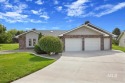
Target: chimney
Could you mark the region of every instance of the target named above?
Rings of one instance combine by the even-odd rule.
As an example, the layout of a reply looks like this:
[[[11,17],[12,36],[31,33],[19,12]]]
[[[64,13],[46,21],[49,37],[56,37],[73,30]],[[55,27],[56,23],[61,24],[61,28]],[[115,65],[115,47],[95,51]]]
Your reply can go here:
[[[85,25],[91,22],[89,22],[89,21],[85,21]]]

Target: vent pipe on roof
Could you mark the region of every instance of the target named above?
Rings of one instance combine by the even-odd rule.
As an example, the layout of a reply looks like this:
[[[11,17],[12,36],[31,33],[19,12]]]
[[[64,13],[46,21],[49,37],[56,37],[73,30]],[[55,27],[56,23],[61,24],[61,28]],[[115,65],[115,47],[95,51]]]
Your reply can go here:
[[[54,31],[49,31],[52,33]]]

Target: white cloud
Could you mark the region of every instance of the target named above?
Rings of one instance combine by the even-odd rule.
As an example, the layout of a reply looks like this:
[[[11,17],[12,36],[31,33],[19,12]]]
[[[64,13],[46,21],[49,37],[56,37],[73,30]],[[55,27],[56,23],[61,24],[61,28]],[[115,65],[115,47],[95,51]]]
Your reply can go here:
[[[95,10],[107,9],[112,7],[114,5],[108,4],[104,5],[102,5],[100,6],[95,8]]]
[[[40,0],[37,0],[35,3],[39,5],[42,5],[44,2]]]
[[[24,28],[27,30],[31,30],[33,28]]]
[[[100,17],[104,15],[106,15],[117,11],[125,7],[125,2],[121,2],[123,3],[119,3],[116,5],[111,6],[113,7],[108,8],[105,10],[97,14],[95,14],[95,16]]]
[[[28,1],[31,2],[33,0],[26,0],[28,3]]]
[[[65,22],[71,23],[69,22],[73,22],[74,21],[70,19]]]
[[[3,17],[0,19],[3,19],[8,22],[12,23],[17,22],[27,22],[23,20],[26,20],[28,17],[28,15],[22,14],[15,12],[8,12],[4,13],[0,12],[0,17]]]
[[[85,3],[89,1],[90,0],[78,0],[69,5],[65,5],[68,7],[67,11],[67,15],[70,16],[80,16],[84,14],[85,8],[86,8]]]
[[[59,1],[55,0],[54,1],[54,3],[55,5],[59,4]]]
[[[46,20],[50,18],[47,14],[43,14],[39,16],[43,18]]]
[[[47,23],[45,22],[41,22],[43,21],[39,20],[30,19],[30,22],[35,23]]]
[[[57,30],[61,28],[58,27],[52,27],[52,29]]]
[[[39,11],[33,10],[30,11],[34,14],[39,14]]]
[[[8,0],[0,0],[0,3],[6,2]]]
[[[41,20],[35,19],[30,18],[29,14],[30,13],[26,14],[28,12],[27,7],[28,9],[28,5],[20,2],[13,4],[9,3],[9,0],[0,0],[0,4],[3,3],[1,7],[3,8],[4,12],[0,12],[0,18],[1,20],[5,20],[5,21],[10,23],[23,22],[24,23],[25,22],[40,23],[47,23],[42,21]],[[45,12],[41,9],[37,11],[35,10],[31,10],[32,13],[38,15],[46,20],[50,18],[49,17],[46,12]],[[13,0],[16,1],[20,1],[18,0]]]
[[[62,6],[60,6],[56,7],[57,12],[58,11],[61,11],[62,10]]]
[[[36,15],[39,15],[39,17],[44,18],[46,20],[48,20],[50,18],[47,13],[48,12],[45,12],[41,9],[37,11],[35,10],[31,10],[32,13]]]

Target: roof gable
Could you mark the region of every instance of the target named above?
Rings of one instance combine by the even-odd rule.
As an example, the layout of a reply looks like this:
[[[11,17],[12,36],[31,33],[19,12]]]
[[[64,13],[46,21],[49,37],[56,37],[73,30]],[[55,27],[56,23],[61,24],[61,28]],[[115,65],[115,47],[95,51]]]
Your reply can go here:
[[[86,26],[82,26],[82,27],[74,30],[66,34],[67,35],[100,35],[102,34],[98,32],[89,28]]]
[[[120,40],[123,35],[125,35],[125,31],[121,33],[117,40]]]
[[[76,28],[66,32],[60,35],[61,36],[62,36],[76,30],[81,28],[84,27],[88,28],[94,31],[96,31],[96,32],[106,36],[112,35],[112,34],[106,31],[95,26],[89,23],[85,23],[87,24],[84,24]]]

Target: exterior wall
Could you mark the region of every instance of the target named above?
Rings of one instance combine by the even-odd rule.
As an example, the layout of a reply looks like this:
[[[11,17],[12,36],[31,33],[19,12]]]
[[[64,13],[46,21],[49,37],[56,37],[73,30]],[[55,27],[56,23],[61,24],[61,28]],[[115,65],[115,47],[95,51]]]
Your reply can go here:
[[[112,49],[112,37],[111,36],[105,37],[102,35],[65,35],[61,37],[62,40],[64,44],[64,51],[65,49],[65,38],[82,38],[82,46],[83,52],[85,48],[84,41],[85,43],[84,39],[87,38],[100,38],[101,44],[100,42],[101,46],[100,44],[100,50],[104,50],[104,38],[110,38],[110,49]]]
[[[125,31],[124,33],[120,39],[119,42],[119,46],[125,47]]]
[[[101,34],[95,31],[85,27],[86,26],[84,26],[80,28],[70,32],[65,35],[101,35]]]
[[[26,49],[26,35],[21,35],[23,36],[20,36],[18,40],[19,40],[19,49]]]
[[[26,34],[26,48],[33,48],[35,46],[29,46],[29,39],[33,39],[31,40],[36,39],[36,42],[38,42],[38,34],[33,32],[30,32]],[[33,44],[33,41],[32,42]]]
[[[109,50],[110,48],[110,41],[111,43],[110,38],[104,38],[104,50]]]

